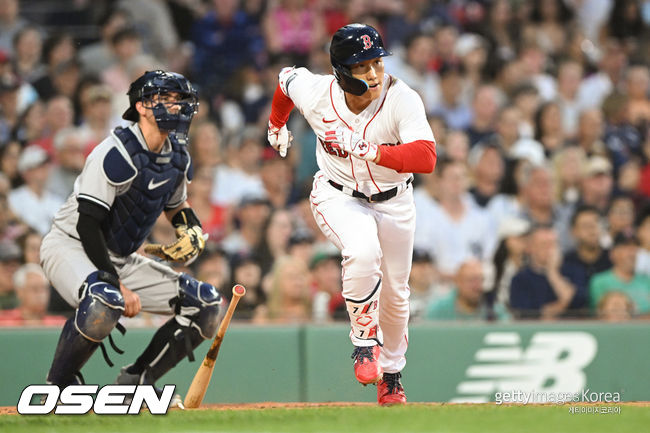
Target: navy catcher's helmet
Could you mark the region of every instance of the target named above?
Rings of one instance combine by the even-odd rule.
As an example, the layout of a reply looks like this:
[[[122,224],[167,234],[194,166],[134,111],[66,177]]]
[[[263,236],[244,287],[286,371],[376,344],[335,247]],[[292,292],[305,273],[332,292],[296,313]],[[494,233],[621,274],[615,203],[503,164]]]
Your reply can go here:
[[[375,58],[393,54],[385,49],[381,37],[376,29],[369,25],[359,24],[349,24],[337,30],[333,36],[330,48],[330,57],[336,79],[343,90],[349,93],[359,96],[367,91],[368,86],[365,81],[354,78],[350,71],[350,65]]]
[[[192,119],[198,108],[197,92],[190,82],[181,74],[159,70],[146,72],[132,83],[128,91],[130,106],[124,113],[122,117],[126,120],[137,122],[139,118],[139,114],[135,108],[136,103],[140,101],[148,108],[152,109],[157,124],[160,130],[172,132],[180,142],[186,144],[187,134]],[[177,113],[170,113],[164,103],[159,102],[155,106],[151,106],[153,96],[157,95],[172,93],[178,93],[181,97],[180,101],[174,104],[181,106]]]

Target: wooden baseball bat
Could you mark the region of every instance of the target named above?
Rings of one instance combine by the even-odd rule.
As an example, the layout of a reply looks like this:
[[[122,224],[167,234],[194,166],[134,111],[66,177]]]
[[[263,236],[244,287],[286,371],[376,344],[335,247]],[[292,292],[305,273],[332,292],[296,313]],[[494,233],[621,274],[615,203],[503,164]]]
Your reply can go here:
[[[232,288],[233,296],[229,306],[221,322],[214,340],[202,363],[196,373],[185,397],[184,404],[184,408],[196,408],[200,406],[207,390],[212,374],[217,356],[222,342],[238,302],[241,297],[245,295],[246,291],[242,285],[237,284]]]

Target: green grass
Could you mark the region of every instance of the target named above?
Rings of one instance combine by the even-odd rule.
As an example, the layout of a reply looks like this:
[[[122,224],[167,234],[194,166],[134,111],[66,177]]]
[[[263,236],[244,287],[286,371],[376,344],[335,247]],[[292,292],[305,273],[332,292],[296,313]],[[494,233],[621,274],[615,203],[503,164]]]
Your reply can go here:
[[[220,410],[174,411],[164,416],[153,416],[147,413],[136,416],[100,416],[96,415],[74,416],[31,416],[9,415],[0,416],[0,432],[15,433],[25,432],[100,433],[114,432],[118,433],[227,432],[263,432],[302,433],[310,432],[399,433],[415,432],[476,433],[537,433],[581,433],[614,432],[619,433],[648,431],[650,424],[650,408],[623,406],[620,414],[570,414],[568,406],[510,406],[478,405],[446,405],[440,406],[411,405],[404,407],[383,408],[371,406],[339,407],[280,408],[257,410]]]

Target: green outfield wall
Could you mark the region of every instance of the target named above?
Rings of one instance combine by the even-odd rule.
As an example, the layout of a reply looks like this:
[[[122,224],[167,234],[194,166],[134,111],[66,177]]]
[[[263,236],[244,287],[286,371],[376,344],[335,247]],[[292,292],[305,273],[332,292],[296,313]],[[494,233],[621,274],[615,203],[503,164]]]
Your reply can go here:
[[[602,324],[598,323],[518,324],[507,325],[425,324],[411,327],[407,360],[403,381],[410,401],[494,401],[497,394],[512,391],[533,392],[536,400],[571,393],[619,393],[622,401],[650,400],[650,324]],[[212,380],[204,401],[208,403],[279,401],[375,401],[375,386],[362,387],[356,382],[352,373],[351,347],[346,326],[255,327],[233,322],[222,345]],[[0,373],[0,406],[16,405],[23,387],[44,382],[59,334],[59,329],[22,329],[0,328],[0,343],[3,367]],[[108,350],[116,366],[109,368],[98,351],[83,370],[87,383],[100,384],[112,383],[121,366],[134,361],[153,333],[154,329],[130,329],[124,337],[117,336],[116,341],[126,352],[123,356]],[[191,363],[185,360],[158,384],[175,383],[181,395],[187,390],[200,361],[210,345],[205,341],[195,352],[198,362]]]

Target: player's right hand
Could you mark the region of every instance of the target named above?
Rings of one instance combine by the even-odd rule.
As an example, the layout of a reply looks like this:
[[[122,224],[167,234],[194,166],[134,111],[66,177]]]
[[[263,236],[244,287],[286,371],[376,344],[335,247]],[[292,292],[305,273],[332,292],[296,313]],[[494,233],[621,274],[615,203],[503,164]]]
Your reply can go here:
[[[126,317],[133,317],[139,313],[141,309],[141,302],[139,296],[131,290],[127,289],[124,285],[120,283],[120,288],[122,295],[124,299],[125,306],[123,315]]]
[[[286,157],[288,148],[291,147],[291,143],[293,139],[291,132],[287,129],[286,125],[279,128],[274,125],[269,121],[268,126],[267,134],[270,145],[277,151],[278,151],[281,157]]]

